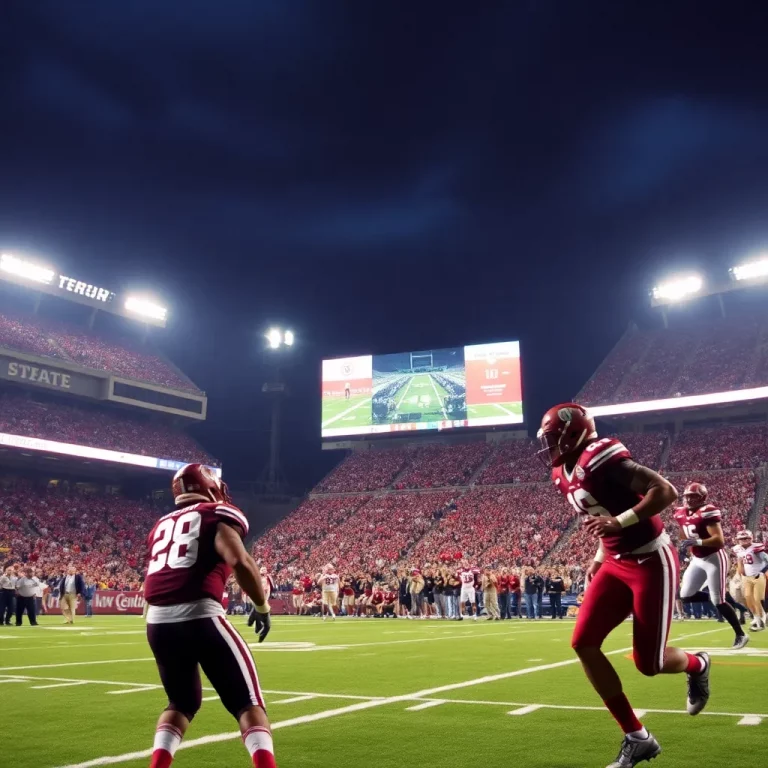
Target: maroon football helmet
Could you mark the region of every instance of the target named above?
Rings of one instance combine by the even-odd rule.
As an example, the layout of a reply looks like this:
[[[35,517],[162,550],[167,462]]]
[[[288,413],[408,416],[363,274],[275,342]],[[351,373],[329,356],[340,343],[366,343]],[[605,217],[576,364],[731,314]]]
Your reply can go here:
[[[172,491],[176,505],[181,506],[204,502],[209,503],[213,502],[232,503],[226,484],[207,467],[198,463],[192,463],[182,467],[175,475],[172,482]]]
[[[705,504],[708,494],[708,490],[704,484],[697,482],[691,482],[684,488],[683,497],[686,508],[690,510],[697,509]]]
[[[542,446],[536,455],[549,467],[556,467],[562,465],[568,458],[577,456],[583,448],[587,441],[598,437],[594,420],[583,406],[573,403],[563,403],[550,408],[543,416],[540,429],[537,434]]]

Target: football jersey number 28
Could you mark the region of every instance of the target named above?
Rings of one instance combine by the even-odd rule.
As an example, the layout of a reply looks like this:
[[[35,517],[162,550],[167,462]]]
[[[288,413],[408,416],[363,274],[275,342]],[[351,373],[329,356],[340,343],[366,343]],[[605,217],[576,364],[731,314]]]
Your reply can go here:
[[[597,501],[589,492],[582,488],[576,488],[573,492],[569,492],[566,497],[569,502],[577,512],[594,516],[611,516],[609,511],[600,505]]]
[[[174,519],[168,519],[160,522],[155,531],[155,535],[151,551],[151,559],[148,566],[148,575],[156,572],[167,566],[174,569],[191,567],[197,560],[201,518],[198,512],[190,511]]]

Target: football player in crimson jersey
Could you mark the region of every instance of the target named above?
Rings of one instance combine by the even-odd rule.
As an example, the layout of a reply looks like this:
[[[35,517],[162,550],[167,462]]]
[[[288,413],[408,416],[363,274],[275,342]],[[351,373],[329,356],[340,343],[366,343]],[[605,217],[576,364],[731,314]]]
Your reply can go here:
[[[228,576],[233,572],[238,583],[254,603],[257,612],[256,629],[261,643],[270,629],[269,609],[257,565],[244,547],[243,539],[248,533],[248,520],[232,503],[226,487],[216,475],[203,465],[191,464],[180,469],[173,478],[172,489],[177,510],[160,519],[147,538],[150,555],[144,589],[147,604],[147,634],[169,702],[158,720],[150,768],[168,768],[192,719],[200,708],[202,700],[200,666],[229,712],[238,720],[244,743],[256,768],[276,768],[271,732],[255,664],[248,646],[226,618],[221,602]]]
[[[588,585],[571,641],[593,686],[625,734],[618,756],[607,768],[630,768],[661,753],[661,747],[638,719],[623,691],[621,680],[601,647],[609,633],[632,615],[635,665],[645,675],[688,673],[688,713],[697,715],[708,702],[710,661],[707,653],[691,654],[667,645],[679,572],[678,556],[665,533],[659,514],[677,499],[676,489],[659,474],[634,462],[625,446],[616,439],[598,439],[594,420],[582,406],[567,402],[545,412],[538,435],[542,445],[539,454],[551,468],[553,483],[580,515],[584,527],[599,540],[597,553],[587,572]]]
[[[720,510],[707,502],[708,490],[702,483],[692,482],[687,485],[683,493],[684,506],[675,510],[674,519],[680,525],[684,538],[682,545],[691,549],[691,560],[683,575],[680,591],[680,597],[683,603],[702,602],[712,602],[734,630],[736,636],[732,647],[739,649],[747,645],[749,638],[742,629],[735,611],[726,601],[727,577],[729,569],[729,561],[725,549],[725,540],[721,524],[722,516]],[[701,591],[705,583],[708,587],[708,594]]]

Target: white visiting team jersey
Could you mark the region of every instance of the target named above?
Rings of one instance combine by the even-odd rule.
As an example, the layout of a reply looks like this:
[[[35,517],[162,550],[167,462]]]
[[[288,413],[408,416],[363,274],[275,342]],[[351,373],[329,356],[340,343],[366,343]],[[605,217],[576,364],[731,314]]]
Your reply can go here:
[[[459,577],[463,589],[466,590],[470,588],[470,587],[474,588],[475,579],[475,575],[474,571],[470,570],[464,570],[460,572]]]
[[[322,587],[323,591],[338,591],[340,578],[338,574],[334,573],[324,574],[321,579]]]
[[[740,545],[735,546],[733,550],[734,554],[743,562],[745,574],[750,577],[758,576],[763,570],[768,562],[768,556],[765,552],[765,544],[758,542],[754,542],[748,547],[744,547]]]

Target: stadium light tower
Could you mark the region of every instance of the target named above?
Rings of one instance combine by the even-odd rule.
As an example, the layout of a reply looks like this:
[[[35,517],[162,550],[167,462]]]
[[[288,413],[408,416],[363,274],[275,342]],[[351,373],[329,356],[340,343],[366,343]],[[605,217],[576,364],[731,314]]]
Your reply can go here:
[[[761,281],[768,279],[768,256],[763,256],[762,258],[733,267],[729,271],[732,278],[737,281],[744,281],[748,280]]]
[[[269,459],[268,464],[262,476],[262,482],[267,493],[283,493],[285,489],[285,483],[280,468],[279,450],[280,446],[280,428],[282,401],[288,394],[287,389],[281,378],[281,363],[287,362],[286,355],[295,344],[295,335],[292,330],[287,330],[272,326],[265,334],[267,344],[266,349],[272,371],[271,379],[263,384],[261,391],[271,398],[272,404]]]

